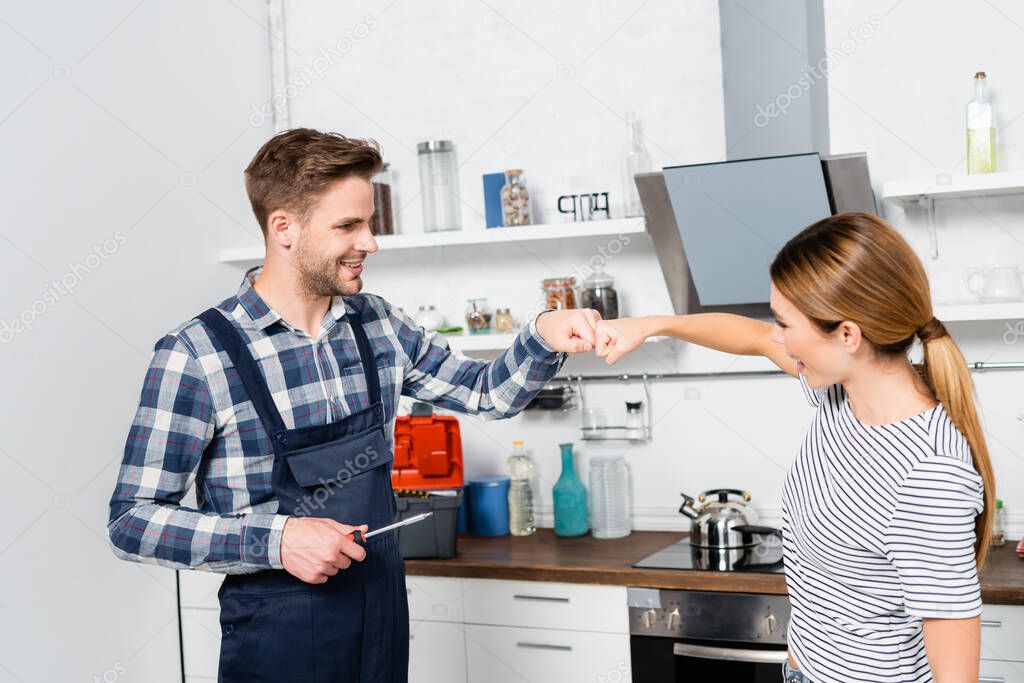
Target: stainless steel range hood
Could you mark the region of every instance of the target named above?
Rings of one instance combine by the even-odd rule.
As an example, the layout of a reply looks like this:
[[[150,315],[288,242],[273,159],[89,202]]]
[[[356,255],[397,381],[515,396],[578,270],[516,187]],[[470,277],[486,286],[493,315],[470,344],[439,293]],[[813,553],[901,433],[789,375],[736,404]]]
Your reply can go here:
[[[693,231],[680,230],[672,196],[666,183],[665,172],[638,174],[635,179],[645,213],[647,224],[675,313],[728,312],[751,317],[770,318],[767,293],[768,267],[756,268],[757,272],[729,273],[725,277],[744,276],[764,279],[763,296],[751,296],[744,302],[721,304],[722,297],[709,276],[718,267],[727,268],[722,250],[751,249],[769,249],[772,254],[790,237],[815,219],[815,211],[820,211],[820,216],[854,210],[878,213],[868,174],[866,154],[851,154],[820,159],[825,185],[819,190],[825,194],[819,209],[810,209],[802,223],[784,227],[789,235],[776,233],[771,244],[746,242],[742,236],[729,238],[727,244],[692,239],[690,254],[684,244],[684,234]],[[756,188],[739,187],[715,201],[723,211],[731,215],[730,202],[743,203]],[[704,260],[697,266],[704,269],[703,280],[706,301],[716,301],[714,305],[702,303],[699,288],[701,278],[694,278],[690,258]],[[745,160],[721,163],[770,162],[778,158],[779,169],[787,169],[783,160],[808,155],[788,155],[764,160]],[[699,171],[710,164],[691,167]],[[675,173],[677,180],[679,168],[665,170]],[[686,194],[676,192],[677,201]],[[695,176],[695,183],[700,184],[700,178]],[[684,176],[684,183],[689,182],[688,176]]]

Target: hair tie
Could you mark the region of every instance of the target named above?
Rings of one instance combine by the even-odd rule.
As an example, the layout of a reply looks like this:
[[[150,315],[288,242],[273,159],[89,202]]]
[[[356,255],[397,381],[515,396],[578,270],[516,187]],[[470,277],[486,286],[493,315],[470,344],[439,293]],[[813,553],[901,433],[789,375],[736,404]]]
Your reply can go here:
[[[931,320],[924,324],[916,333],[923,343],[946,336],[948,333],[942,322],[933,316]]]

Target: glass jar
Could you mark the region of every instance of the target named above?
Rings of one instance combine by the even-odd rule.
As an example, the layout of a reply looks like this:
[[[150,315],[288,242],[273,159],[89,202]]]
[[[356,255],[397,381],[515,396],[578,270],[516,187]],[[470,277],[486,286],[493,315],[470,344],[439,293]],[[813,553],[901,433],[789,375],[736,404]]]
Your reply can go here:
[[[566,277],[561,277],[547,278],[542,281],[542,285],[545,296],[546,308],[551,309],[562,310],[573,309],[577,308],[574,289],[576,282],[575,277],[570,276]]]
[[[466,319],[467,327],[469,334],[487,333],[490,329],[492,314],[488,311],[487,298],[480,298],[467,300]]]
[[[393,214],[391,192],[391,176],[389,164],[385,163],[380,173],[372,179],[372,184],[375,212],[370,221],[370,226],[373,236],[394,234]]]
[[[460,202],[458,196],[458,173],[453,142],[445,140],[421,142],[417,146],[424,232],[434,232],[460,229]]]
[[[514,326],[514,319],[508,308],[500,308],[496,310],[495,319],[495,326],[498,331],[503,332],[511,330]]]
[[[580,300],[582,308],[589,308],[598,311],[602,319],[609,320],[619,318],[618,294],[613,286],[615,279],[599,270],[586,277],[582,283]]]
[[[625,430],[627,439],[638,440],[644,437],[643,420],[641,411],[643,403],[640,401],[632,402],[628,401],[624,403],[626,407]]]
[[[525,179],[520,169],[506,170],[506,182],[501,191],[501,200],[504,226],[531,225],[530,196],[525,183]]]

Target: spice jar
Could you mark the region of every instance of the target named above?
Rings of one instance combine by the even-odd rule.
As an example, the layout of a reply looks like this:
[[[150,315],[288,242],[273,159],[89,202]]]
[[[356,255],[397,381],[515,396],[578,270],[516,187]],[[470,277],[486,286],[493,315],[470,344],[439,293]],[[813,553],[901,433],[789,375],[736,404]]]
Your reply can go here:
[[[489,332],[492,315],[487,309],[487,298],[480,298],[467,300],[466,319],[467,327],[470,334]]]
[[[508,308],[500,308],[496,310],[495,319],[495,326],[498,331],[502,332],[511,330],[514,326],[514,319]]]
[[[530,198],[521,169],[506,170],[506,182],[501,191],[501,200],[504,226],[531,225],[530,204]]]
[[[619,309],[617,292],[613,287],[614,279],[599,269],[586,278],[582,282],[580,300],[581,308],[589,308],[598,311],[602,319],[609,320],[619,318]]]
[[[385,163],[380,173],[372,179],[372,184],[375,212],[370,221],[371,233],[376,236],[394,234],[391,192],[391,177],[389,164]]]
[[[576,281],[572,275],[565,277],[559,277],[547,278],[542,281],[542,286],[545,294],[546,306],[549,309],[563,310],[576,308],[576,302],[574,288]]]

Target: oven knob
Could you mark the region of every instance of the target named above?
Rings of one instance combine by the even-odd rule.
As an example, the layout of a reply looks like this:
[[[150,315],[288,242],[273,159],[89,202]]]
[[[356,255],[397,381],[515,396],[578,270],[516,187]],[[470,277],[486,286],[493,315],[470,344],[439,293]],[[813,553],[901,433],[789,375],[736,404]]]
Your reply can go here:
[[[649,629],[653,627],[656,621],[657,617],[657,612],[653,609],[649,609],[644,611],[641,617],[644,627]]]
[[[764,619],[764,626],[766,631],[769,635],[773,633],[777,630],[778,624],[776,617],[772,614],[768,614]]]
[[[670,612],[667,618],[667,627],[669,631],[673,631],[677,629],[680,625],[681,618],[680,613],[678,608],[676,608],[671,612]]]

